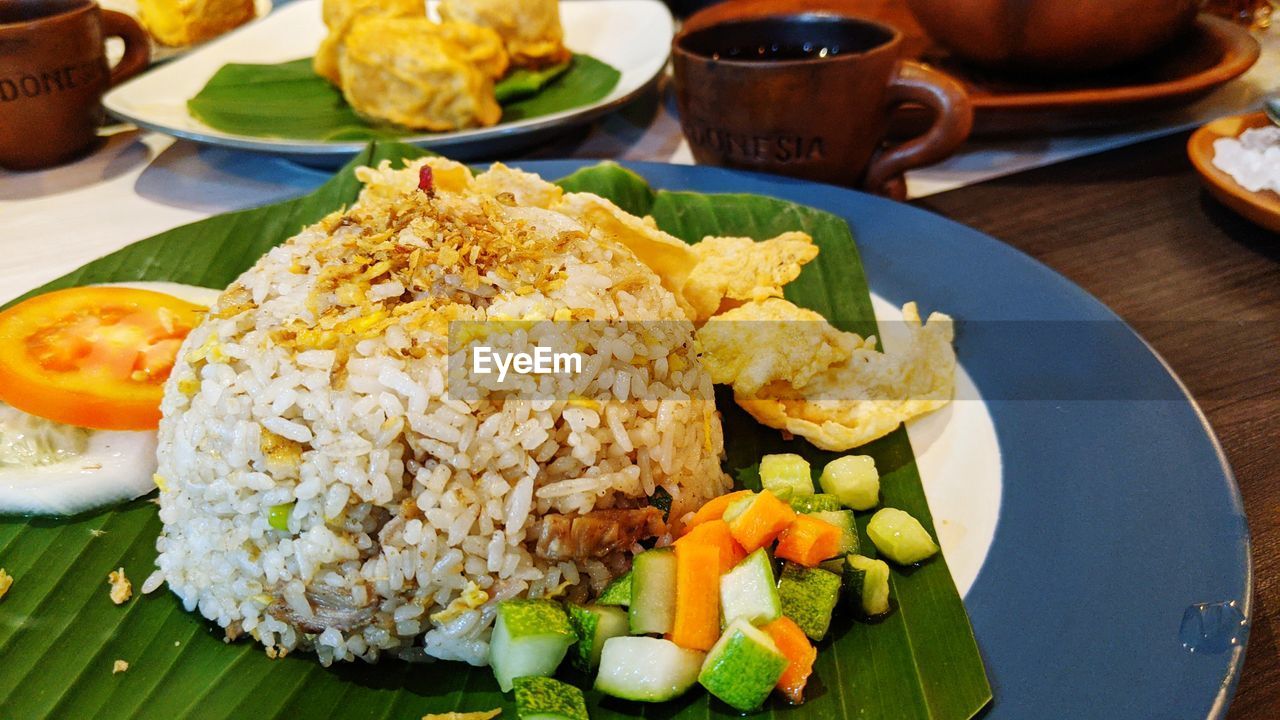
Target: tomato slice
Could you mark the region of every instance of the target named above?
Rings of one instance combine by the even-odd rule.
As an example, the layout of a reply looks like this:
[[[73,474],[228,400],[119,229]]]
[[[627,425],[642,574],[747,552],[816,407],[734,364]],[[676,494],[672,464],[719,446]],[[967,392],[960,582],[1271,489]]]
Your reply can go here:
[[[160,292],[123,287],[92,286],[59,290],[28,299],[0,313],[0,400],[29,413],[67,424],[103,430],[153,430],[158,424],[164,382],[170,373],[183,338],[203,319],[206,308]]]

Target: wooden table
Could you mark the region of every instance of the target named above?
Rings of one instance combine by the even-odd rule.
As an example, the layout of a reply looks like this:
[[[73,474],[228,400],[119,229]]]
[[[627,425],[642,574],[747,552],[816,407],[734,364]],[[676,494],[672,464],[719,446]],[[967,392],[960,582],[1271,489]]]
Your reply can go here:
[[[1131,323],[1171,365],[1201,405],[1223,445],[1240,485],[1251,532],[1254,584],[1252,626],[1243,674],[1228,717],[1234,720],[1271,720],[1280,715],[1280,402],[1280,235],[1261,230],[1232,214],[1202,192],[1184,151],[1187,136],[1182,134],[961,189],[917,201],[919,205],[993,235],[1039,259],[1095,295]]]

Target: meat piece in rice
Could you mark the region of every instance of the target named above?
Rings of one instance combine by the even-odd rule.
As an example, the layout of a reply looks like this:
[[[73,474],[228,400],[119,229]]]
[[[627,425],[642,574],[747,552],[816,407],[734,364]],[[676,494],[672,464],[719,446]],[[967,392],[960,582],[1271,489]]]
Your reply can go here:
[[[256,639],[273,654],[314,649],[322,663],[408,651],[483,665],[496,602],[516,596],[583,595],[608,583],[635,542],[666,531],[645,500],[660,486],[672,495],[672,519],[729,488],[719,464],[723,445],[710,379],[693,353],[693,326],[654,273],[611,235],[554,209],[522,206],[513,192],[488,192],[456,164],[433,159],[401,170],[361,169],[366,188],[356,204],[317,223],[268,253],[234,283],[184,345],[165,391],[158,455],[164,490],[160,497],[159,571],[188,609]],[[619,333],[586,348],[582,374],[531,376],[538,392],[526,393],[479,385],[449,394],[449,322],[571,319],[647,321],[643,333]],[[435,193],[416,190],[422,163],[434,168]],[[627,520],[607,529],[600,520]]]

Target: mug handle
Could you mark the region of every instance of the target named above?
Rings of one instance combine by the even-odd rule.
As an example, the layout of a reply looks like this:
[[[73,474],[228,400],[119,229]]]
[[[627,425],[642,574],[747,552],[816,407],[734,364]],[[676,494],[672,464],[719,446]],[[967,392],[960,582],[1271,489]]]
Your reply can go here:
[[[109,85],[113,87],[145,70],[149,65],[151,57],[151,45],[149,35],[137,20],[124,13],[105,9],[100,9],[105,37],[120,37],[125,47],[123,57],[110,72]]]
[[[907,102],[920,104],[933,111],[934,118],[931,126],[923,135],[881,151],[872,160],[864,180],[864,190],[899,200],[905,199],[906,189],[902,175],[907,170],[936,162],[950,155],[967,139],[973,124],[973,107],[964,88],[953,79],[918,62],[906,60],[900,62],[890,83],[887,97],[888,111]]]

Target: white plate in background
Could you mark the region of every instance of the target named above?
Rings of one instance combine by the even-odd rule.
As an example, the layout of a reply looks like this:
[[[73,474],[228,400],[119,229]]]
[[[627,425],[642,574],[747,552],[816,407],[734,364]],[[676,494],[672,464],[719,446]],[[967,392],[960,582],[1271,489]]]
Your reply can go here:
[[[189,113],[186,101],[198,93],[213,75],[227,63],[274,64],[312,56],[326,32],[321,19],[321,0],[299,0],[108,91],[103,104],[112,115],[147,129],[205,144],[284,156],[310,164],[326,165],[341,164],[368,145],[366,141],[326,141],[265,138],[228,133],[208,127]],[[597,102],[552,114],[483,128],[408,136],[399,140],[458,158],[493,157],[558,129],[587,122],[629,101],[655,82],[667,63],[675,24],[666,6],[657,0],[580,0],[559,5],[567,47],[576,52],[590,55],[620,70],[621,78],[610,93]],[[434,13],[435,1],[427,4]]]

